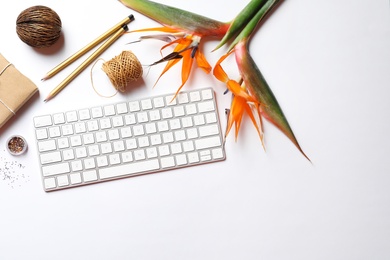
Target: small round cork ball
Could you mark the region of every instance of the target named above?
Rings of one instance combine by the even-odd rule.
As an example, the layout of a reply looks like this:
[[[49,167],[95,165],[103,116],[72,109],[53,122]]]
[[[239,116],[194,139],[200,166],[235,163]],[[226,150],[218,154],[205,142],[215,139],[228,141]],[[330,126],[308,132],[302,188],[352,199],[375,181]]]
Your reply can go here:
[[[60,38],[62,26],[61,20],[57,13],[50,8],[45,6],[38,5],[28,8],[21,12],[17,18],[16,24],[16,28],[17,34],[21,40],[29,46],[37,48],[50,47]]]

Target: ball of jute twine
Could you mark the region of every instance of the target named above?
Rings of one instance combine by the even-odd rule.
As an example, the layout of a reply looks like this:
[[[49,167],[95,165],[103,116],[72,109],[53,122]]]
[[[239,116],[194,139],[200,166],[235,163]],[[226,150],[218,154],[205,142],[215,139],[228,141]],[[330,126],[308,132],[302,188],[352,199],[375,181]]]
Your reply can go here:
[[[102,69],[106,74],[114,87],[118,91],[114,95],[119,91],[124,92],[126,91],[126,87],[130,85],[130,83],[137,80],[142,77],[143,69],[141,64],[136,56],[133,52],[126,50],[121,53],[117,56],[108,61],[104,61],[103,66],[102,64]],[[91,71],[91,78],[92,84],[96,92],[97,92],[94,86],[92,76],[92,69]],[[107,97],[113,97],[111,96],[104,96]],[[98,93],[101,97],[102,95]]]

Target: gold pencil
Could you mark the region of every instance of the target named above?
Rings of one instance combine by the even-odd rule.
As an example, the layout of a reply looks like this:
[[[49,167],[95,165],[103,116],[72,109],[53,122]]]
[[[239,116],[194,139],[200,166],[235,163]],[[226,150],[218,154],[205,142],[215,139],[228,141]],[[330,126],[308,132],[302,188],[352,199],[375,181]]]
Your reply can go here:
[[[93,48],[98,44],[114,33],[119,30],[122,26],[127,24],[134,20],[134,15],[130,15],[124,19],[100,36],[80,50],[58,65],[47,73],[42,79],[42,81],[46,80],[52,77],[70,64]]]
[[[63,89],[78,75],[89,65],[101,54],[114,42],[125,32],[129,29],[128,28],[127,25],[123,25],[120,29],[105,42],[93,53],[81,64],[67,77],[55,88],[51,91],[44,101],[45,102],[46,102],[53,98]]]

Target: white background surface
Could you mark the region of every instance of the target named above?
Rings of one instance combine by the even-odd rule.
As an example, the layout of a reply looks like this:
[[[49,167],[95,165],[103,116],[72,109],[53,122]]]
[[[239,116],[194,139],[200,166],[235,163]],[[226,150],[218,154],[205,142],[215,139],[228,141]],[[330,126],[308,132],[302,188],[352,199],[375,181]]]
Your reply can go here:
[[[0,10],[0,52],[23,73],[36,83],[41,92],[0,131],[0,166],[14,161],[12,180],[0,179],[0,259],[390,259],[390,122],[389,84],[390,80],[390,9],[388,0],[373,0],[316,1],[306,0],[284,1],[256,33],[250,47],[253,56],[279,101],[303,149],[312,160],[311,165],[281,132],[269,124],[265,125],[266,153],[262,148],[255,130],[246,118],[237,143],[231,134],[226,143],[227,160],[223,162],[127,179],[45,194],[42,188],[32,122],[32,116],[173,92],[180,84],[180,71],[174,69],[164,76],[156,87],[152,87],[164,65],[153,67],[140,83],[125,95],[119,94],[110,99],[100,98],[92,88],[88,68],[54,99],[47,103],[42,102],[47,94],[75,68],[74,64],[53,78],[44,82],[39,81],[46,72],[132,12],[136,20],[129,25],[131,29],[154,27],[156,23],[114,1],[27,1],[4,1]],[[37,4],[49,6],[59,14],[63,23],[63,36],[57,45],[46,51],[38,51],[21,42],[15,31],[15,21],[20,11]],[[189,1],[159,0],[166,3],[223,21],[231,20],[249,1]],[[125,49],[133,50],[144,65],[157,60],[162,43],[152,41],[125,46],[140,35],[130,34],[123,37],[101,56],[107,61]],[[216,92],[221,117],[231,98],[222,94],[224,86],[197,68],[184,89],[212,86]],[[28,140],[29,150],[24,156],[13,157],[5,151],[6,138],[14,134],[21,134]],[[113,90],[109,82],[97,64],[94,71],[96,87],[105,94]],[[212,65],[224,53],[223,49],[210,54],[217,41],[208,41],[203,48]],[[235,71],[234,62],[227,62],[228,71]]]

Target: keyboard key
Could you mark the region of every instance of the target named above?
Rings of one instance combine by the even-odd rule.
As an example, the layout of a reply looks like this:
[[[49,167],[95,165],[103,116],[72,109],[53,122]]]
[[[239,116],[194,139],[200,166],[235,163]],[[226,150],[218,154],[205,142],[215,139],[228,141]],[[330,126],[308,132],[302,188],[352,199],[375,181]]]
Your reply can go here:
[[[99,118],[103,117],[103,111],[101,107],[95,107],[91,109],[92,117],[93,118]]]
[[[173,112],[175,117],[180,117],[185,115],[184,107],[182,106],[176,106],[175,108],[174,106]]]
[[[58,151],[54,152],[46,153],[40,155],[40,160],[42,165],[51,163],[60,162],[62,160],[61,155],[62,154]]]
[[[223,155],[223,151],[222,148],[217,148],[212,150],[212,155],[214,159],[220,159],[224,157]]]
[[[175,156],[176,162],[178,166],[186,165],[188,162],[187,163],[187,158],[185,154],[180,154]]]
[[[177,154],[182,153],[182,148],[180,144],[181,143],[174,143],[170,145],[171,150],[172,154]]]
[[[178,103],[180,104],[184,104],[189,102],[188,94],[184,92],[183,93],[179,93],[177,97]]]
[[[102,130],[111,128],[111,122],[109,118],[103,118],[99,120],[100,126],[100,127]]]
[[[56,125],[65,123],[65,118],[64,113],[56,113],[58,114],[54,114],[53,117],[54,124]]]
[[[133,161],[133,157],[131,152],[125,152],[121,154],[123,163],[127,163]]]
[[[94,158],[88,158],[83,161],[84,163],[84,168],[87,170],[95,168],[95,162]]]
[[[112,148],[111,143],[103,143],[100,145],[101,151],[102,154],[107,154],[112,153]]]
[[[59,138],[58,141],[58,148],[61,149],[68,148],[69,146],[69,139],[67,138]]]
[[[56,188],[56,185],[55,178],[48,178],[44,179],[44,185],[46,189],[51,189]]]
[[[173,117],[172,109],[169,107],[167,108],[165,108],[161,110],[163,120],[164,119],[168,119]]]
[[[199,135],[200,137],[204,137],[218,134],[219,132],[219,130],[218,125],[214,124],[210,125],[208,125],[199,127]]]
[[[129,108],[130,112],[135,112],[140,111],[140,106],[138,101],[131,101],[133,102],[129,102]]]
[[[175,166],[174,156],[173,158],[173,156],[168,156],[170,157],[165,157],[161,158],[161,167],[163,168],[167,168]]]
[[[213,111],[215,109],[213,101],[204,101],[206,102],[198,103],[198,112],[201,113]]]
[[[210,124],[212,123],[216,123],[217,121],[216,113],[212,112],[214,113],[211,113],[205,114],[206,120],[206,122]]]
[[[97,132],[95,135],[97,144],[98,143],[105,142],[109,139],[107,139],[107,135],[106,132],[102,131],[101,132]]]
[[[136,161],[143,160],[146,158],[145,151],[142,149],[138,149],[140,150],[135,150],[134,153],[134,158]]]
[[[193,102],[197,102],[201,100],[200,93],[199,91],[193,91],[195,92],[190,92],[189,97],[190,95],[190,101]]]
[[[159,110],[151,110],[150,112],[149,110],[149,115],[150,121],[155,121],[160,120],[161,116],[160,118],[160,114]]]
[[[113,143],[113,148],[114,152],[120,152],[125,150],[125,146],[124,141],[120,140]]]
[[[69,163],[66,162],[64,163],[57,164],[45,166],[42,167],[42,173],[44,177],[50,176],[67,173],[71,171],[70,170]]]
[[[63,159],[64,161],[73,160],[75,157],[73,149],[66,149],[68,150],[64,150],[62,151]]]
[[[148,122],[148,119],[147,112],[139,112],[141,113],[137,113],[137,122],[139,123],[143,123]]]
[[[114,105],[108,105],[103,107],[104,115],[105,116],[112,116],[116,114],[115,108]]]
[[[153,108],[151,99],[143,99],[145,100],[141,100],[141,104],[142,110],[148,110]]]
[[[95,142],[94,137],[94,135],[90,133],[88,134],[86,134],[82,136],[83,141],[84,145],[94,144],[93,143]]]
[[[128,138],[132,136],[131,132],[131,128],[129,127],[123,127],[125,128],[121,128],[120,133],[122,138]]]
[[[210,148],[214,147],[219,146],[221,145],[221,141],[219,136],[215,136],[211,137],[195,140],[195,143],[196,149],[202,150],[200,149]]]
[[[86,171],[82,173],[84,181],[86,182],[90,182],[98,180],[97,179],[97,174],[96,170],[92,170],[90,171]]]
[[[126,149],[129,150],[134,149],[138,147],[137,144],[136,139],[132,138],[131,139],[127,139],[126,142]]]
[[[97,145],[90,145],[92,146],[88,146],[88,152],[89,156],[96,156],[100,154],[99,146]]]
[[[207,90],[202,90],[201,92],[203,100],[207,100],[212,99],[213,95],[213,94],[211,89],[205,89]]]
[[[71,164],[72,171],[74,172],[83,170],[83,168],[81,160],[75,160],[77,161],[72,161]]]
[[[204,150],[199,153],[200,157],[200,160],[203,161],[210,161],[212,159],[210,150]]]
[[[65,115],[66,117],[66,121],[69,123],[76,122],[78,119],[77,112],[75,111],[69,111],[71,112],[67,112]]]
[[[195,148],[194,147],[193,141],[186,141],[182,143],[184,152],[187,152],[194,151]]]
[[[74,173],[70,174],[70,180],[71,184],[80,184],[82,182],[81,175],[80,173]]]
[[[89,132],[100,130],[99,129],[98,121],[94,120],[90,120],[92,121],[88,121],[87,124],[87,128]]]
[[[146,134],[152,134],[157,132],[157,128],[155,123],[149,123],[145,125],[145,128]]]
[[[78,136],[71,136],[70,138],[70,142],[72,147],[80,146],[82,145],[82,141],[81,136],[77,135]]]
[[[89,109],[81,109],[83,110],[79,110],[79,119],[82,120],[87,120],[91,118],[90,112]]]
[[[36,136],[37,140],[41,140],[46,139],[48,138],[48,134],[46,129],[44,128],[42,129],[37,129],[36,132]]]
[[[101,156],[97,157],[97,166],[99,167],[103,167],[108,166],[108,160],[107,156]]]
[[[189,104],[185,106],[186,114],[188,115],[192,115],[197,113],[197,109],[195,104]]]
[[[144,130],[143,125],[137,125],[133,127],[133,132],[134,136],[139,136],[144,135]]]
[[[164,102],[164,98],[162,97],[157,97],[153,99],[153,103],[155,108],[160,108],[165,106]]]
[[[170,155],[170,153],[169,146],[167,145],[163,145],[158,147],[159,155],[161,156],[165,156]]]
[[[45,115],[47,116],[43,116],[35,117],[34,120],[34,125],[36,128],[41,127],[51,126],[52,124],[52,119],[50,115]]]
[[[121,115],[119,114],[124,114],[128,113],[128,111],[126,103],[120,103],[116,105],[116,109],[118,114]]]
[[[80,159],[78,158],[83,158],[87,157],[87,152],[86,147],[80,147],[75,149],[76,157],[76,158]]]
[[[190,164],[193,163],[198,163],[199,161],[199,156],[197,152],[190,152],[192,153],[188,153],[188,161]]]
[[[142,173],[157,170],[160,168],[159,162],[156,158],[151,160],[146,160],[132,163],[115,166],[107,168],[103,168],[99,170],[99,174],[101,179],[106,179],[116,177],[120,177],[137,173]]]
[[[118,129],[113,129],[108,131],[108,136],[109,140],[118,140],[120,137]]]
[[[124,125],[123,117],[121,116],[117,116],[112,118],[112,123],[114,127],[120,127]]]
[[[74,133],[72,125],[63,125],[61,126],[62,132],[62,133],[64,136],[73,135]]]
[[[56,149],[56,144],[55,140],[46,140],[48,141],[44,141],[38,142],[38,148],[39,152],[44,152],[51,151]]]
[[[109,164],[112,165],[116,165],[120,163],[120,155],[118,154],[110,154],[109,157]]]
[[[133,114],[129,114],[131,115],[126,115],[125,118],[125,124],[128,125],[132,125],[136,123],[135,115]]]
[[[174,100],[174,95],[169,95],[165,97],[165,102],[167,106],[173,106],[177,104],[177,102],[175,98]]]
[[[57,126],[49,128],[49,134],[50,138],[53,138],[61,136],[60,128]]]
[[[68,186],[69,184],[68,176],[66,175],[61,175],[57,177],[57,182],[59,187],[61,187]]]
[[[156,158],[158,155],[156,147],[150,147],[152,148],[147,148],[146,151],[147,158]]]

